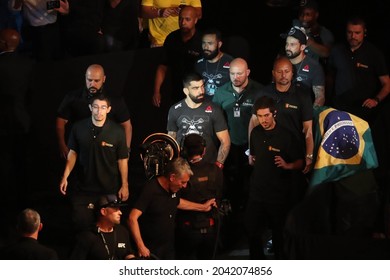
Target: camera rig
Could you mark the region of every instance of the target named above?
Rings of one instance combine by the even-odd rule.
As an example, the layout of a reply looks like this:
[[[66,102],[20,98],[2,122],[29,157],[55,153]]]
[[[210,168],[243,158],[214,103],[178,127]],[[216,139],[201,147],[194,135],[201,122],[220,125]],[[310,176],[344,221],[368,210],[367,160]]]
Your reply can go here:
[[[174,138],[167,134],[163,133],[154,133],[145,138],[141,145],[140,151],[140,156],[143,163],[144,168],[147,179],[151,179],[156,176],[164,174],[164,169],[167,163],[174,158],[178,157],[180,154],[180,148],[177,142]]]

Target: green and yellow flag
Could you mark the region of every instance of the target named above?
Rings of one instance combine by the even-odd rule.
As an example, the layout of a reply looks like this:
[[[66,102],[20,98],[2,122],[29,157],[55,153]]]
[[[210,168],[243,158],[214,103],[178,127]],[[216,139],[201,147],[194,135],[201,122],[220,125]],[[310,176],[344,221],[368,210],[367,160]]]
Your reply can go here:
[[[359,171],[377,168],[378,162],[376,152],[372,139],[370,127],[366,121],[347,112],[337,110],[330,107],[319,107],[314,109],[313,131],[314,135],[315,155],[315,161],[309,185],[312,187],[323,183],[335,181],[351,175]]]

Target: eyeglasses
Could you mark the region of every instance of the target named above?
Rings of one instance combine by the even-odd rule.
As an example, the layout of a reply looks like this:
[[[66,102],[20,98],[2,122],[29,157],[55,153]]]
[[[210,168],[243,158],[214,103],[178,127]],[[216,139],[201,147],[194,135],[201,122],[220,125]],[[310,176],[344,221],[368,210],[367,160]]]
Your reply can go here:
[[[98,109],[103,110],[107,110],[108,108],[109,107],[105,105],[99,106],[95,104],[91,106],[93,107],[92,108],[95,110],[100,110]]]

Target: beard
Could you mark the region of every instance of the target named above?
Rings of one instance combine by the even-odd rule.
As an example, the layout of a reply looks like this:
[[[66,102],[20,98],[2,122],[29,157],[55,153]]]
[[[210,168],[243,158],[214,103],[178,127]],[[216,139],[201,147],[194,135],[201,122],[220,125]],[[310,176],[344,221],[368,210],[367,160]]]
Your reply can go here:
[[[96,95],[94,94],[99,94],[103,92],[103,86],[99,89],[98,89],[95,87],[91,87],[89,88],[85,87],[86,90],[89,96]]]
[[[293,53],[292,51],[286,51],[285,53],[287,57],[287,58],[292,59],[293,59],[299,56],[300,54],[300,52]]]
[[[217,49],[215,49],[215,50],[209,53],[207,51],[207,54],[204,50],[203,53],[203,57],[208,60],[212,60],[213,59],[219,54],[219,50]]]
[[[195,103],[197,104],[202,103],[205,99],[205,94],[199,95],[196,97],[190,94],[189,95],[190,99]]]

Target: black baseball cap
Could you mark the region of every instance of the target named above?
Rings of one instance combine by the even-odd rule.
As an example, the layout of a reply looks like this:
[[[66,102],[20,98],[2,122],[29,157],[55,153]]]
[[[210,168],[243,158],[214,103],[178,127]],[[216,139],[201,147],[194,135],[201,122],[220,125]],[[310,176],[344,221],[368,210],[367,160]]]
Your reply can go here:
[[[122,202],[120,199],[118,199],[117,195],[113,194],[106,194],[108,195],[103,195],[99,198],[98,205],[98,209],[109,207],[117,208],[119,207],[126,206],[127,204]]]
[[[317,11],[319,10],[319,6],[317,1],[313,0],[300,0],[300,1],[299,5],[301,10],[305,8],[310,8],[316,11]]]
[[[284,38],[284,39],[288,37],[289,36],[293,37],[297,39],[298,39],[301,44],[306,44],[307,42],[307,37],[306,33],[303,28],[301,28],[297,26],[292,26],[288,33],[284,33],[280,34],[280,37]]]

